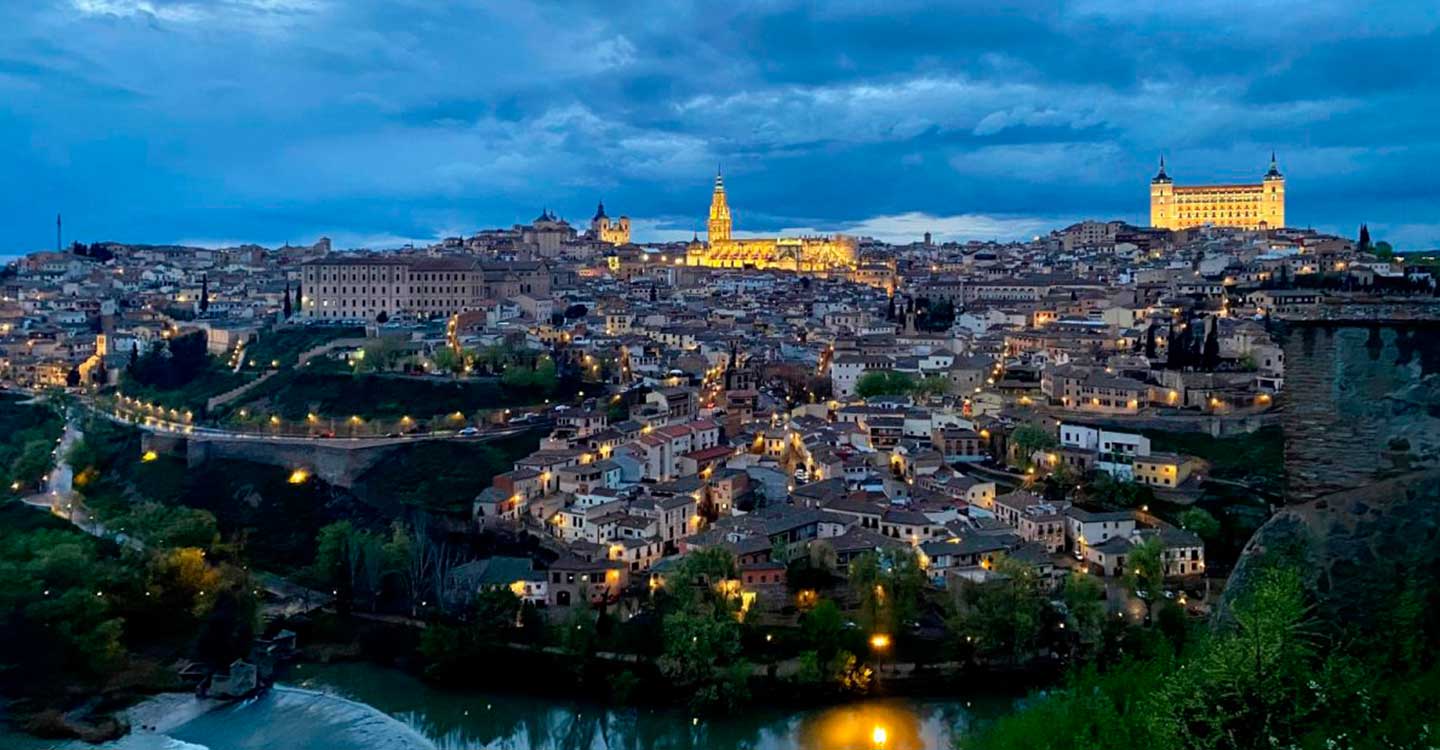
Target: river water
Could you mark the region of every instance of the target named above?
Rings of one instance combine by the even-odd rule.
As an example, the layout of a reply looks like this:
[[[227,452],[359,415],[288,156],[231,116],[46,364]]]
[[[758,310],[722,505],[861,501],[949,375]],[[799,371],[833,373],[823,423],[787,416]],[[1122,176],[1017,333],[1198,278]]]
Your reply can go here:
[[[174,707],[184,717],[162,733],[138,732],[102,747],[120,750],[788,750],[914,750],[951,748],[953,738],[977,717],[990,717],[1006,710],[1015,702],[1010,695],[984,699],[931,701],[910,699],[872,700],[813,710],[783,710],[752,707],[731,716],[698,721],[674,711],[611,709],[600,705],[523,696],[438,690],[402,672],[359,664],[301,665],[286,682],[257,698],[200,713],[187,704]],[[55,744],[7,739],[0,732],[0,745],[29,750]],[[477,675],[477,683],[503,679],[502,675]],[[76,743],[66,748],[94,747]]]

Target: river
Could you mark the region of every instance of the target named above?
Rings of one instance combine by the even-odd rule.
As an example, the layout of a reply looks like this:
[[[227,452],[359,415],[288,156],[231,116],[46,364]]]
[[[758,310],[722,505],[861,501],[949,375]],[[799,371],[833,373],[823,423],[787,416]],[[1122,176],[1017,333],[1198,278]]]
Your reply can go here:
[[[159,733],[140,731],[103,747],[118,750],[788,750],[916,750],[951,747],[953,737],[977,717],[993,717],[1014,703],[1010,695],[981,699],[932,701],[909,699],[871,700],[812,710],[787,710],[752,707],[729,717],[700,720],[672,711],[611,709],[600,705],[513,695],[438,690],[403,672],[359,663],[299,666],[283,684],[254,699],[199,713],[191,698],[178,698],[169,711],[173,725]],[[0,731],[0,745],[25,750],[56,747],[54,743],[6,738]],[[77,742],[66,749],[94,748]]]

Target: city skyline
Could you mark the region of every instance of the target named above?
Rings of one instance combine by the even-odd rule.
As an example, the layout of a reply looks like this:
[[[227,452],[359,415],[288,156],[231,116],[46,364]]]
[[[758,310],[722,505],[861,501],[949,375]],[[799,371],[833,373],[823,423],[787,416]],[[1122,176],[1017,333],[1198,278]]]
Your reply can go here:
[[[1257,181],[1272,150],[1291,179],[1288,223],[1351,236],[1361,222],[1403,251],[1440,245],[1434,89],[1440,65],[1436,10],[1422,7],[1370,9],[1353,2],[1149,11],[1105,2],[1011,8],[947,7],[892,14],[862,2],[821,10],[782,3],[723,11],[683,3],[608,9],[585,5],[387,9],[378,4],[295,0],[78,0],[0,9],[7,55],[0,63],[0,135],[14,145],[0,176],[17,188],[0,207],[8,232],[0,255],[51,247],[56,212],[65,214],[65,240],[203,244],[308,242],[329,234],[339,247],[399,245],[527,221],[547,206],[579,226],[602,198],[613,214],[631,216],[636,242],[684,239],[703,231],[710,175],[724,163],[741,237],[840,232],[903,243],[931,231],[937,239],[1022,239],[1086,217],[1147,223],[1147,184],[1162,153],[1177,181],[1189,184]]]

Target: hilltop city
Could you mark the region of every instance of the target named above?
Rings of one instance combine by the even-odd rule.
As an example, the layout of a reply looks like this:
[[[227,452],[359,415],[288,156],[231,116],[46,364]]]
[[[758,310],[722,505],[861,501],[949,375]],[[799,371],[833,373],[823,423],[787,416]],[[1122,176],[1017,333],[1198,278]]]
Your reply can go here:
[[[510,595],[524,609],[493,620],[508,639],[578,649],[567,635],[526,635],[532,619],[591,632],[596,619],[663,623],[661,670],[677,685],[696,685],[696,713],[736,701],[708,670],[671,672],[672,610],[655,602],[693,585],[757,635],[702,663],[790,662],[778,643],[811,637],[815,610],[837,611],[839,644],[802,646],[798,670],[820,657],[813,681],[860,692],[875,680],[922,679],[915,643],[971,643],[944,664],[1027,664],[1032,657],[1075,659],[1109,641],[1085,600],[1120,627],[1210,617],[1247,538],[1284,496],[1280,426],[1295,348],[1282,338],[1286,325],[1320,321],[1433,319],[1440,310],[1434,257],[1405,257],[1361,225],[1352,237],[1286,226],[1285,175],[1260,155],[1256,184],[1181,186],[1163,160],[1150,183],[1150,226],[1089,219],[1022,241],[939,242],[928,233],[900,246],[851,235],[758,238],[744,232],[745,184],[716,173],[703,232],[686,242],[634,243],[631,220],[602,203],[581,223],[544,208],[531,222],[386,251],[302,245],[207,248],[92,241],[29,254],[7,267],[0,288],[0,378],[27,397],[64,398],[65,426],[12,466],[10,491],[88,533],[136,547],[163,546],[146,492],[171,493],[159,506],[202,508],[213,540],[183,543],[274,576],[254,589],[267,622],[229,663],[177,666],[214,695],[242,695],[267,682],[268,656],[293,646],[295,616],[340,611],[425,623],[433,676],[464,660],[467,646],[428,640],[485,619],[473,603]],[[1020,578],[1034,585],[1034,618],[1020,604],[986,605],[986,586]],[[211,485],[173,490],[186,472]],[[279,510],[274,497],[311,493]]]

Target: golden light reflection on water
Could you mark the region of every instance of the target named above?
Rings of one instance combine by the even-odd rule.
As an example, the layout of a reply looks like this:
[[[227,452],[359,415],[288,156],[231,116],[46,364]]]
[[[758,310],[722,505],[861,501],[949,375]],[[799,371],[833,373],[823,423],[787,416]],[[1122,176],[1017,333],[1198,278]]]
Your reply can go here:
[[[802,721],[798,733],[799,747],[809,750],[925,750],[926,746],[922,731],[922,718],[913,706],[898,702],[884,701],[873,701],[835,707],[812,715]]]

